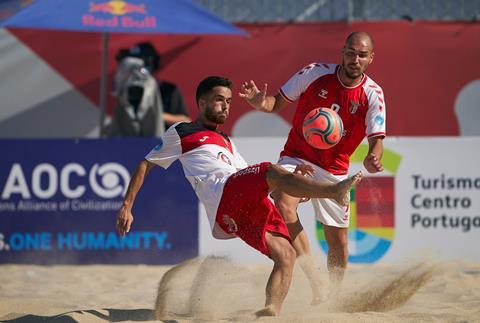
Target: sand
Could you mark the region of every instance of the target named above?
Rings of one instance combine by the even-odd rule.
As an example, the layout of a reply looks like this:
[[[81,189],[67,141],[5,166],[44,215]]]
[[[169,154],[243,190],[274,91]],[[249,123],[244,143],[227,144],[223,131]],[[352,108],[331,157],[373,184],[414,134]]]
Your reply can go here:
[[[326,302],[316,306],[310,306],[311,290],[298,265],[295,269],[293,282],[280,317],[263,317],[258,319],[252,314],[264,304],[264,290],[270,269],[268,265],[237,265],[224,258],[209,257],[205,259],[194,259],[179,266],[109,266],[105,265],[71,266],[0,265],[0,322],[103,322],[136,321],[191,322],[420,322],[480,322],[480,264],[442,263],[429,261],[399,265],[351,265],[339,292],[331,294]],[[326,273],[322,272],[326,286],[328,282]]]

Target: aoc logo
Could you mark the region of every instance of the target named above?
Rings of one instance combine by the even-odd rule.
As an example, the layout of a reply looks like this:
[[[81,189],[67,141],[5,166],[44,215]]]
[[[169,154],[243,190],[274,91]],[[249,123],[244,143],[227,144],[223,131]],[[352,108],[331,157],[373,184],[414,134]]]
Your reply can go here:
[[[106,199],[113,198],[125,194],[130,178],[129,173],[125,167],[117,163],[94,164],[90,169],[86,169],[83,165],[76,163],[69,163],[65,165],[60,169],[53,165],[48,163],[43,163],[36,165],[31,171],[25,170],[20,163],[14,163],[11,168],[1,192],[1,199],[6,200],[18,197],[22,199],[31,199],[32,197],[45,200],[52,198],[59,192],[65,197],[71,199],[76,199],[82,197],[89,187],[97,196]]]
[[[354,263],[374,263],[383,257],[389,249],[394,239],[395,211],[395,198],[394,177],[399,167],[401,160],[401,156],[391,150],[385,149],[382,160],[385,169],[381,176],[365,176],[364,179],[351,190],[349,240],[349,262]],[[351,158],[351,164],[361,164],[368,151],[368,144],[361,144]],[[327,253],[328,247],[325,238],[323,227],[321,223],[317,221],[317,238],[322,249]]]
[[[96,163],[91,169],[89,175],[89,182],[93,191],[99,196],[103,198],[113,198],[125,194],[130,178],[128,171],[121,165],[116,163],[107,163],[100,166]],[[98,180],[98,179],[100,179],[100,184]]]

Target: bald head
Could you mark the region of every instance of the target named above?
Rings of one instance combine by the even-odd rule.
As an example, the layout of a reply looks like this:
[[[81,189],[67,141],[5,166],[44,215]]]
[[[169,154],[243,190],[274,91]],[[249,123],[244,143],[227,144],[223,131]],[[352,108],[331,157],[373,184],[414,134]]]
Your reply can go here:
[[[342,50],[342,58],[341,81],[349,86],[353,86],[359,83],[363,78],[363,74],[372,62],[374,57],[374,45],[372,37],[368,33],[356,31],[350,34],[347,38],[344,46]]]
[[[352,32],[346,39],[345,44],[345,48],[351,47],[353,44],[358,43],[364,44],[371,51],[375,50],[374,49],[374,42],[372,37],[367,32],[359,31],[355,31],[357,32]]]

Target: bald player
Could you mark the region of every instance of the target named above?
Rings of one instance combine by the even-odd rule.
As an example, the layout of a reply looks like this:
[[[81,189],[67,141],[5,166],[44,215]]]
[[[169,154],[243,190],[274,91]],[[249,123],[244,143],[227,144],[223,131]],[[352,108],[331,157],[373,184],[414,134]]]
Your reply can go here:
[[[335,183],[347,178],[350,156],[366,136],[370,150],[362,163],[368,172],[373,173],[384,171],[381,161],[383,150],[383,140],[386,134],[385,100],[382,88],[364,73],[374,58],[374,41],[367,32],[353,32],[348,36],[342,49],[341,64],[313,63],[303,68],[290,78],[279,90],[275,96],[267,96],[267,83],[259,90],[254,81],[244,82],[239,96],[244,98],[251,106],[260,111],[270,113],[278,112],[294,101],[298,102],[289,135],[283,150],[280,155],[279,164],[292,172],[298,164],[311,165],[314,169],[313,178],[324,183]],[[322,223],[328,247],[327,265],[331,282],[338,284],[342,281],[348,260],[348,229],[350,217],[350,206],[343,206],[330,199],[312,199],[316,219]],[[284,192],[278,191],[273,193],[275,203],[287,224],[300,265],[310,282],[313,294],[312,304],[316,304],[326,299],[327,291],[321,284],[319,274],[311,255],[308,239],[297,214],[297,208],[302,199],[288,195]],[[318,150],[308,145],[302,134],[302,124],[305,116],[312,110],[319,107],[333,108],[342,118],[345,130],[341,141],[334,147],[324,150]]]

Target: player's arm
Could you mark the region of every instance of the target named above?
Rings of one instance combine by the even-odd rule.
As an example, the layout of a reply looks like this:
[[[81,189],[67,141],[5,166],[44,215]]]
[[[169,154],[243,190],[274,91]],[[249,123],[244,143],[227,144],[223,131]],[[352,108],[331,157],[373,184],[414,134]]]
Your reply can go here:
[[[267,84],[264,84],[264,88],[260,91],[253,80],[248,81],[250,82],[244,82],[242,85],[242,90],[238,95],[243,98],[253,107],[257,110],[268,113],[277,112],[281,110],[287,106],[289,102],[279,94],[272,96],[267,96]]]
[[[154,164],[146,160],[142,160],[139,164],[135,170],[131,179],[122,205],[117,215],[116,222],[116,228],[118,233],[123,236],[130,231],[130,228],[133,221],[133,216],[131,211],[137,194],[142,186],[145,179]]]
[[[369,149],[368,153],[363,162],[365,169],[370,173],[374,173],[383,171],[383,166],[381,160],[383,153],[383,136],[376,136],[368,139]]]

